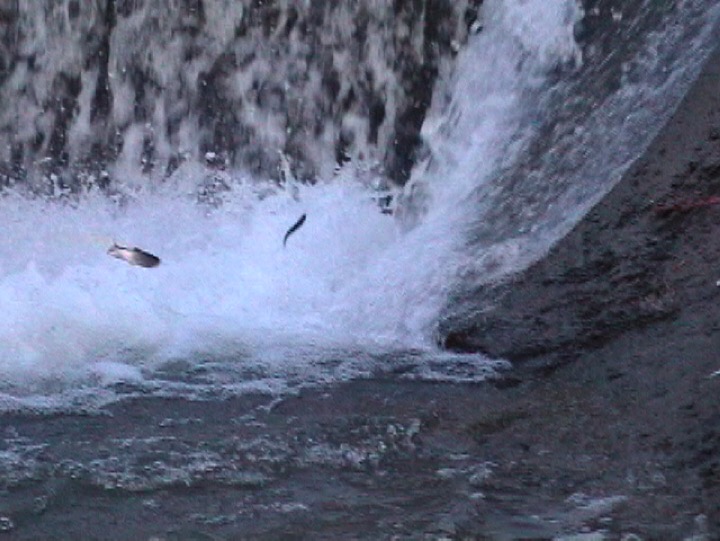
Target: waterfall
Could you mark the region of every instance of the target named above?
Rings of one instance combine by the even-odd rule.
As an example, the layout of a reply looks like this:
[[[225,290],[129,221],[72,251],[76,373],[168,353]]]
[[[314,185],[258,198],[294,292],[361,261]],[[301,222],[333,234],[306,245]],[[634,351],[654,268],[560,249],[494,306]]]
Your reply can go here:
[[[710,1],[686,0],[681,7],[655,8],[650,0],[605,3],[552,0],[341,2],[120,1],[25,1],[5,4],[0,41],[0,171],[4,185],[0,198],[4,232],[0,250],[0,389],[6,407],[92,405],[128,392],[194,395],[282,389],[310,382],[343,380],[394,366],[427,378],[451,377],[432,363],[463,365],[468,379],[482,378],[497,365],[479,355],[459,360],[437,349],[439,321],[473,313],[473,288],[512,273],[541,257],[619,178],[668,117],[696,75],[714,42],[719,8]],[[160,255],[163,264],[153,269],[134,268],[105,254],[113,241]],[[308,219],[283,247],[283,235],[304,213]]]

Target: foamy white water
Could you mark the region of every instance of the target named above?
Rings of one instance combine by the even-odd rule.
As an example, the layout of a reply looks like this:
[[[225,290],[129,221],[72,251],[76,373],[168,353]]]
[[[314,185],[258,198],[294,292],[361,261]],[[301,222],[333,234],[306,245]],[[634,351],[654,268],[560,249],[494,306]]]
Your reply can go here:
[[[54,406],[81,396],[103,400],[108,386],[121,381],[165,393],[217,385],[232,390],[281,388],[293,382],[330,380],[368,373],[400,351],[428,352],[432,355],[395,356],[420,367],[414,376],[439,379],[433,329],[463,257],[464,227],[474,210],[466,203],[468,193],[516,153],[524,111],[533,109],[523,100],[536,100],[546,72],[559,64],[580,60],[572,35],[580,12],[574,0],[487,1],[485,5],[487,31],[473,39],[459,59],[453,98],[447,107],[439,100],[426,133],[434,156],[432,166],[416,171],[412,185],[424,198],[415,227],[380,212],[371,191],[351,170],[313,185],[280,190],[260,179],[235,179],[218,209],[199,204],[195,193],[203,172],[189,167],[154,189],[140,189],[121,205],[91,193],[72,205],[6,195],[0,202],[5,229],[0,249],[0,371],[6,407],[50,401]],[[157,269],[133,268],[104,254],[112,240],[156,253],[163,261]],[[463,358],[462,378],[485,377],[494,364],[478,355]],[[283,233],[305,212],[306,224],[282,246]]]

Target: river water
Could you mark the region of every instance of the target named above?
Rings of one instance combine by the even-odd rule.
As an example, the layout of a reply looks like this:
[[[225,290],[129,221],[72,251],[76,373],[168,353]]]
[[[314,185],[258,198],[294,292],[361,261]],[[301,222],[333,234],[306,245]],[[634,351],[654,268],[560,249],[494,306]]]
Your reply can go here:
[[[473,481],[492,469],[451,442],[420,443],[435,404],[504,380],[513,369],[505,360],[442,350],[441,320],[473,316],[472,287],[522,269],[545,254],[618,180],[666,120],[691,84],[716,40],[720,7],[711,1],[487,0],[483,2],[324,3],[190,1],[18,2],[3,8],[1,93],[3,239],[0,245],[0,409],[2,416],[0,527],[16,539],[178,539],[297,538],[320,539],[436,538],[480,531]],[[104,254],[113,242],[149,250],[163,260],[155,269],[134,268]],[[284,233],[304,213],[307,222],[283,244]],[[529,526],[524,535],[552,535]]]

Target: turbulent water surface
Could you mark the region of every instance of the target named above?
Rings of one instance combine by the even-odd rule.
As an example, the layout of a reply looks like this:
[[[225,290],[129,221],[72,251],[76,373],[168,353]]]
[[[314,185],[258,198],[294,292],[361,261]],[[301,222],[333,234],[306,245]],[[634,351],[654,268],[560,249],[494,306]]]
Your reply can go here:
[[[78,433],[48,461],[48,433],[21,434],[7,421],[2,488],[7,493],[5,525],[11,530],[50,507],[58,490],[75,480],[85,489],[151,494],[141,502],[146,510],[160,505],[151,492],[181,486],[261,488],[284,469],[317,464],[331,468],[366,468],[388,455],[413,454],[416,425],[397,426],[378,418],[337,430],[338,441],[318,441],[302,429],[270,428],[252,414],[231,420],[236,440],[223,439],[221,403],[251,412],[286,394],[362,378],[466,384],[502,376],[509,364],[477,355],[455,355],[441,351],[438,324],[445,317],[472,317],[473,304],[463,291],[522,268],[543,255],[610,188],[645,147],[689,87],[717,37],[718,6],[713,1],[487,0],[483,2],[264,2],[107,0],[99,2],[16,0],[0,10],[0,133],[2,242],[0,249],[0,409],[10,420],[34,415],[71,433],[73,414],[100,415],[116,407],[117,431],[104,426],[105,445],[97,448]],[[254,492],[254,512],[286,516],[308,512],[311,500]],[[133,268],[104,254],[113,242],[147,249],[163,259],[156,269]],[[130,427],[140,399],[159,400],[151,430]],[[232,524],[246,516],[220,509],[195,516],[197,524]],[[188,399],[183,414],[162,416],[162,399]],[[190,431],[192,444],[165,435],[157,426]],[[283,246],[284,232],[304,213],[308,220]],[[208,427],[205,435],[197,403],[205,403]],[[417,502],[420,509],[439,510],[435,502]],[[478,464],[462,467],[481,476]]]

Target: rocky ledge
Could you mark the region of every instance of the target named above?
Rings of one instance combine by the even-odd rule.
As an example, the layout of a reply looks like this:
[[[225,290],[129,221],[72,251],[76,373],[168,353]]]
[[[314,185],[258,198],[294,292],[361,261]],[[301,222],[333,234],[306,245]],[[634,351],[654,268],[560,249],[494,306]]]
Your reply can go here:
[[[680,524],[689,524],[693,516],[705,525],[701,539],[720,539],[720,373],[720,326],[720,52],[715,51],[702,74],[667,125],[622,180],[544,259],[508,281],[475,291],[480,309],[473,317],[447,321],[443,330],[447,347],[461,351],[480,351],[515,361],[519,378],[475,425],[487,452],[500,449],[516,457],[514,475],[532,474],[538,481],[537,494],[562,481],[601,486],[636,495],[636,506],[627,506],[625,514],[644,524],[644,533],[654,539],[682,539]]]

